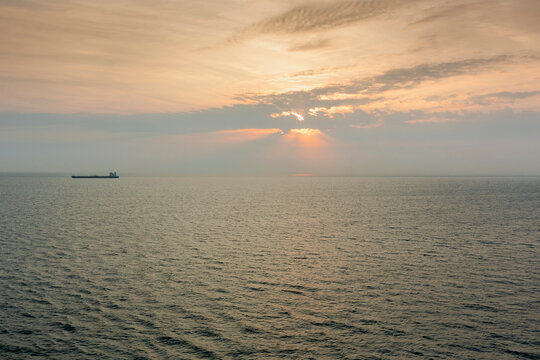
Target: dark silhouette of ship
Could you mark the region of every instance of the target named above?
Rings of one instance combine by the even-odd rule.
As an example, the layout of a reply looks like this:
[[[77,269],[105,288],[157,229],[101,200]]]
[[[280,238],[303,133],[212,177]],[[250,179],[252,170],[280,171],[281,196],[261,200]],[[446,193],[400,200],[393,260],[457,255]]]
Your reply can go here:
[[[92,179],[96,178],[105,179],[116,179],[120,177],[116,174],[116,171],[111,171],[108,176],[96,175],[72,175],[72,178],[79,178]]]

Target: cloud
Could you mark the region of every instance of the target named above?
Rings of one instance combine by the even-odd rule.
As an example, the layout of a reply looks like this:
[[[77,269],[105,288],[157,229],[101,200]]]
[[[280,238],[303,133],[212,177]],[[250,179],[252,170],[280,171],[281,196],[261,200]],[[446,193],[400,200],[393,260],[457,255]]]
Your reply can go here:
[[[474,1],[476,2],[464,3],[458,3],[446,4],[442,6],[431,8],[428,14],[413,23],[412,25],[416,25],[424,23],[435,22],[441,21],[450,18],[461,16],[468,11],[472,9],[482,9],[482,3],[486,1]]]
[[[273,113],[270,115],[273,119],[274,118],[289,116],[293,116],[299,121],[304,121],[304,117],[300,114],[294,111],[284,111],[280,113]]]
[[[525,59],[519,56],[498,55],[484,58],[472,58],[436,63],[428,63],[407,67],[400,67],[387,70],[377,75],[356,79],[343,84],[335,84],[306,90],[266,95],[248,94],[244,96],[250,104],[268,105],[283,110],[271,113],[272,118],[284,116],[293,116],[290,109],[305,118],[306,125],[321,128],[338,125],[327,120],[338,117],[340,124],[350,128],[369,129],[382,126],[383,122],[378,122],[377,118],[390,116],[397,113],[420,112],[407,119],[408,124],[423,124],[447,121],[440,118],[435,114],[447,112],[461,117],[465,111],[475,111],[490,112],[510,107],[517,111],[538,110],[537,91],[502,92],[477,95],[515,78],[537,63],[536,59]],[[534,89],[534,84],[522,84],[521,88],[528,87]],[[246,100],[240,96],[239,101]]]
[[[511,103],[517,100],[525,99],[533,96],[540,95],[540,91],[533,91],[511,92],[506,91],[504,92],[500,92],[492,93],[470,97],[472,98],[470,100],[476,103],[484,105],[488,105],[493,103],[502,101]]]
[[[328,39],[315,39],[310,41],[294,44],[296,45],[290,46],[288,50],[293,52],[298,51],[308,51],[320,49],[328,47],[330,44],[330,40]]]
[[[444,54],[467,53],[479,53],[486,54],[519,52],[524,53],[533,53],[537,47],[540,24],[537,17],[540,12],[540,3],[536,0],[503,0],[499,1],[483,0],[457,0],[448,2],[439,1],[427,2],[411,15],[405,30],[418,35],[415,41],[410,43],[409,53],[422,53],[429,57],[441,55],[441,50]]]
[[[319,106],[323,103],[334,105],[346,105],[357,102],[366,103],[380,99],[370,99],[369,96],[378,96],[387,91],[413,88],[427,81],[443,80],[460,75],[473,75],[489,70],[498,65],[510,63],[515,60],[511,55],[499,55],[485,58],[471,58],[447,62],[433,63],[425,63],[411,67],[397,68],[388,70],[379,75],[363,78],[346,83],[323,86],[311,90],[297,91],[269,95],[249,94],[240,95],[235,98],[239,101],[254,103],[264,103],[282,107],[297,103],[305,103],[313,107]],[[334,100],[336,95],[340,95],[343,101]]]
[[[301,5],[280,14],[268,18],[253,24],[244,30],[242,34],[297,33],[306,32],[314,30],[325,30],[353,23],[379,15],[388,11],[400,5],[401,1],[385,0],[348,0],[344,1],[323,2]]]
[[[318,94],[307,90],[306,95],[332,96],[344,85],[343,95],[358,96],[357,92],[374,93],[396,85],[396,81],[415,75],[405,87],[423,79],[434,79],[434,75],[421,72],[446,70],[442,68],[416,68],[411,65],[431,59],[433,65],[456,62],[463,59],[500,54],[530,54],[538,51],[538,1],[530,0],[501,1],[459,0],[448,4],[442,1],[354,0],[287,0],[255,2],[209,0],[205,2],[159,0],[151,4],[142,0],[132,0],[127,8],[124,2],[40,0],[7,0],[0,3],[0,42],[4,51],[0,60],[0,81],[4,94],[0,99],[0,111],[71,112],[142,113],[186,111],[231,105],[235,93],[264,91],[282,94],[292,89],[321,89]],[[388,73],[386,78],[372,76],[391,68],[417,72],[413,74]],[[251,38],[236,47],[223,41],[235,35]],[[330,107],[340,105],[336,102],[301,104],[306,108],[318,106]],[[436,36],[436,47],[422,40],[427,36]],[[516,90],[511,87],[499,85],[498,90]],[[295,109],[297,103],[276,110]],[[524,83],[519,76],[511,84]],[[419,45],[426,46],[420,51],[411,51]],[[301,98],[297,92],[291,99]],[[279,36],[258,36],[272,33]]]
[[[355,109],[352,105],[342,105],[338,106],[333,106],[328,108],[324,107],[318,107],[310,108],[308,111],[309,115],[316,116],[320,113],[324,114],[330,118],[334,118],[335,114],[340,114],[342,115],[348,113],[353,113]]]
[[[390,89],[412,87],[428,80],[437,80],[465,74],[472,74],[483,71],[494,65],[509,62],[512,58],[507,55],[500,55],[487,58],[473,58],[456,61],[438,63],[434,64],[423,64],[408,68],[399,68],[390,70],[365,82],[362,82],[349,86],[348,90],[362,90],[369,93],[374,93]]]

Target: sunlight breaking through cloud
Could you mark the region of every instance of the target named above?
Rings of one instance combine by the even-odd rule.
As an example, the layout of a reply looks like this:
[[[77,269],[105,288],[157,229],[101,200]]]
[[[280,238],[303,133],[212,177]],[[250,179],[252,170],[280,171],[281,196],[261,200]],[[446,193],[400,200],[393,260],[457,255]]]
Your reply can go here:
[[[320,113],[324,114],[330,118],[334,118],[335,113],[336,114],[340,114],[342,115],[348,113],[353,113],[355,109],[352,105],[342,105],[338,106],[333,106],[328,108],[324,107],[315,107],[308,109],[308,113],[313,116],[317,116]]]
[[[286,134],[286,139],[290,141],[297,146],[303,148],[315,148],[322,147],[328,145],[325,139],[325,135],[320,129],[306,128],[300,128],[298,129],[291,129],[287,135]]]
[[[299,121],[304,121],[304,117],[300,114],[294,111],[284,111],[280,113],[273,113],[270,115],[273,119],[274,118],[289,116],[293,116]]]

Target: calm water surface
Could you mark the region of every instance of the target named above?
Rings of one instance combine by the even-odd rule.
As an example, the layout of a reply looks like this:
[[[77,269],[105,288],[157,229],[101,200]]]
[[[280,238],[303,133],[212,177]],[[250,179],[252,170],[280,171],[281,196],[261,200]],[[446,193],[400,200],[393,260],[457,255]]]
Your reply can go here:
[[[264,359],[282,358],[323,359],[540,359],[540,178],[121,178],[117,180],[73,180],[68,177],[13,176],[1,175],[0,186],[0,358],[51,357],[61,359],[109,358]]]

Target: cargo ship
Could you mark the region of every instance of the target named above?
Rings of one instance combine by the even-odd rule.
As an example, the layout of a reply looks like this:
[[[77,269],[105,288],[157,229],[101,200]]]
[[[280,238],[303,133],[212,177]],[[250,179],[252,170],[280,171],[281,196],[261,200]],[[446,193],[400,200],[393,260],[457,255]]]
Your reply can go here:
[[[111,171],[108,176],[98,175],[72,175],[72,178],[78,178],[93,179],[97,178],[102,179],[115,179],[119,178],[119,177],[116,172],[117,171]]]

